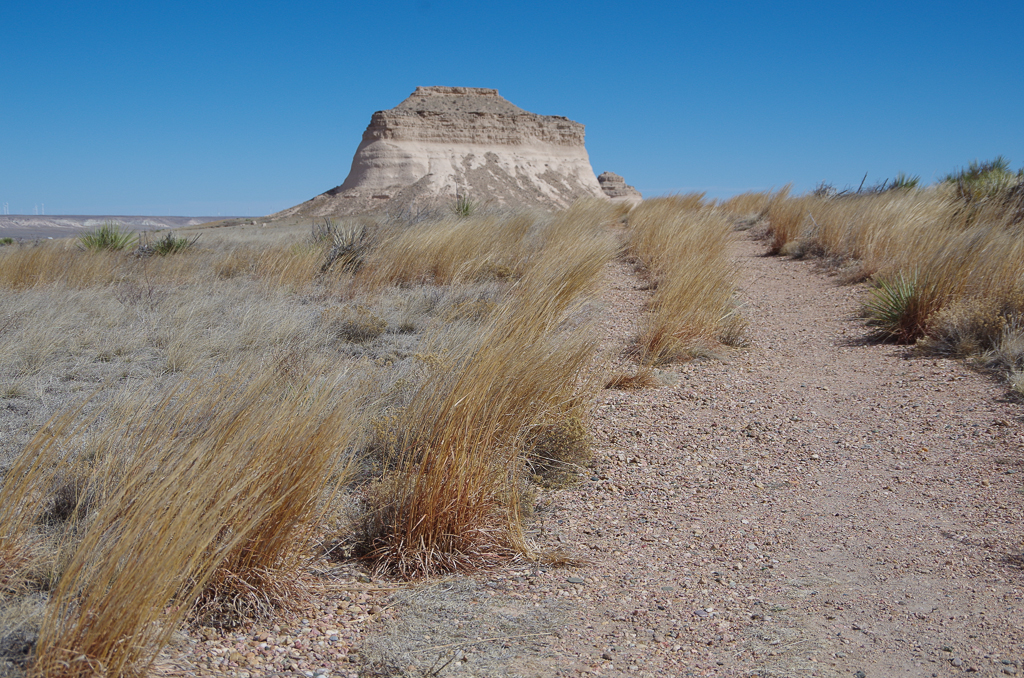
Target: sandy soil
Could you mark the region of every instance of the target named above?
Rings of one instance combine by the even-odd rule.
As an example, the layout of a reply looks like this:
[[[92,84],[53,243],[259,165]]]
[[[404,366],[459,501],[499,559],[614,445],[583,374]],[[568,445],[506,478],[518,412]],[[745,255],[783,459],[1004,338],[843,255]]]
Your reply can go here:
[[[1013,675],[1024,671],[1024,484],[1024,411],[995,380],[956,361],[917,356],[905,347],[871,344],[856,313],[863,289],[839,285],[806,262],[763,257],[764,246],[746,234],[738,234],[735,248],[752,345],[717,361],[698,361],[664,371],[662,387],[640,391],[604,391],[594,422],[597,462],[580,484],[543,495],[530,536],[539,546],[589,561],[582,567],[557,568],[530,564],[383,593],[354,575],[289,626],[185,640],[190,661],[165,664],[163,671],[180,674],[448,676],[890,676]],[[626,264],[610,266],[605,328],[609,350],[617,353],[630,337],[647,294]]]

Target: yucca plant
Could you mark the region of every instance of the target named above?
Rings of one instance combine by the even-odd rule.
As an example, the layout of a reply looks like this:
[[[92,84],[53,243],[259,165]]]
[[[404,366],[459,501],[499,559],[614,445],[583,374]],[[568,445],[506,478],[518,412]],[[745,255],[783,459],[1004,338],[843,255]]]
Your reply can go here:
[[[924,334],[924,320],[918,312],[917,275],[906,276],[901,273],[891,278],[877,278],[863,309],[868,325],[875,328],[877,337],[884,340],[892,340],[898,343],[910,343]]]
[[[152,248],[153,253],[162,256],[179,253],[186,251],[194,246],[198,240],[200,236],[198,235],[191,239],[184,237],[178,237],[169,231],[165,236],[153,243]]]
[[[451,207],[451,210],[456,216],[465,218],[471,216],[476,210],[476,203],[469,197],[465,195],[457,195],[455,200]]]
[[[91,251],[121,251],[132,245],[137,240],[136,235],[116,222],[106,222],[96,230],[86,233],[79,237],[79,246],[83,249]]]

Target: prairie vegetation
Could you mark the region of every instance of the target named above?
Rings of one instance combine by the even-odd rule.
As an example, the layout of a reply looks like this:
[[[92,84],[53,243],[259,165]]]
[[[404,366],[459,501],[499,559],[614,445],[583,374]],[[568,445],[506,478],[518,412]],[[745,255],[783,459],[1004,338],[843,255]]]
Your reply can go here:
[[[727,249],[733,226],[725,211],[705,200],[702,193],[646,200],[628,214],[628,253],[641,265],[653,291],[653,296],[636,344],[637,359],[644,365],[658,365],[712,353],[718,345],[741,345],[744,340],[744,323],[737,311],[735,298],[736,272]]]
[[[871,291],[864,305],[865,318],[880,339],[918,345],[923,350],[965,357],[1003,371],[1016,391],[1024,392],[1024,196],[1024,172],[1011,172],[1006,159],[975,163],[924,189],[912,177],[864,190],[840,193],[825,186],[808,195],[790,197],[788,189],[733,199],[741,205],[763,204],[761,213],[767,220],[769,251],[774,254],[822,257],[850,282],[869,281]]]
[[[606,382],[595,323],[603,269],[622,249],[617,224],[627,209],[595,201],[553,215],[499,214],[461,208],[448,215],[415,222],[365,217],[316,223],[311,231],[258,229],[128,241],[111,225],[94,246],[83,241],[18,244],[0,250],[0,401],[7,412],[0,441],[0,644],[25,636],[27,671],[45,676],[140,675],[183,619],[229,627],[302,598],[310,561],[351,552],[377,570],[412,577],[538,557],[522,533],[533,485],[554,486],[571,479],[589,456],[588,416],[594,393]],[[675,271],[713,247],[724,260],[724,220],[698,198],[673,198],[637,209],[627,231],[628,248],[660,285],[649,316],[664,338],[645,346],[660,362],[721,335],[732,306],[728,266],[678,287]]]

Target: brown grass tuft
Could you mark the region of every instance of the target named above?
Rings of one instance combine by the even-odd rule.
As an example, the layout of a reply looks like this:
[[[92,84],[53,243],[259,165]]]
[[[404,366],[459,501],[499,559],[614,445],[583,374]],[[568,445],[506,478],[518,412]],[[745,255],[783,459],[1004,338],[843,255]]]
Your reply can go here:
[[[648,200],[638,205],[629,215],[629,252],[645,266],[652,279],[653,296],[649,313],[635,345],[639,361],[649,365],[658,365],[685,359],[699,353],[705,353],[724,340],[734,345],[742,343],[742,321],[737,318],[734,299],[735,285],[735,268],[727,253],[732,226],[724,213],[713,205],[704,205],[701,194]]]

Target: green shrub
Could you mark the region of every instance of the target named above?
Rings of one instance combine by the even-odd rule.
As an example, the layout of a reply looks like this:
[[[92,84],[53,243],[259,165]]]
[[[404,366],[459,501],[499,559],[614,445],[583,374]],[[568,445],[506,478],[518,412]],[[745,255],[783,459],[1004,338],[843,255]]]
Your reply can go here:
[[[97,229],[86,233],[79,237],[79,245],[82,249],[92,251],[120,251],[132,245],[136,240],[136,235],[130,231],[126,230],[121,224],[114,222],[106,222]]]
[[[184,252],[194,246],[200,236],[198,235],[191,239],[184,237],[177,237],[171,232],[167,232],[165,236],[151,244],[146,243],[139,247],[140,254],[156,254],[162,256]]]
[[[887,190],[909,190],[917,188],[920,182],[920,176],[911,176],[899,171],[896,177],[889,186]]]
[[[11,245],[15,243],[14,238],[10,237],[2,237],[4,238],[0,238],[0,246]]]
[[[918,311],[917,277],[906,277],[901,273],[891,279],[883,278],[877,279],[863,310],[869,326],[876,327],[876,337],[885,340],[893,340],[899,343],[910,343],[924,334],[924,322],[926,318],[922,317]]]

